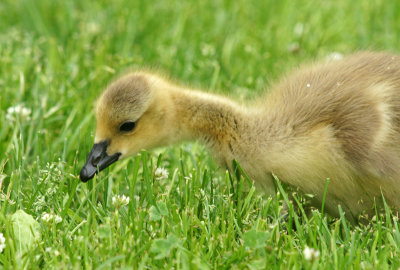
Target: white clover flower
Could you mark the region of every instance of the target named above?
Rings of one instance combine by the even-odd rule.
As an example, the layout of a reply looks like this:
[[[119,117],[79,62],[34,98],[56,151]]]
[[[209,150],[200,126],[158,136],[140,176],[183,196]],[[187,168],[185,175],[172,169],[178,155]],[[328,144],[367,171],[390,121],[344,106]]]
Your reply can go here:
[[[192,179],[192,175],[193,174],[189,173],[189,176],[185,176],[184,179],[188,181]]]
[[[129,196],[121,195],[123,196],[119,195],[115,195],[115,197],[114,195],[112,199],[112,203],[116,208],[120,208],[119,207],[128,205],[130,200]]]
[[[42,220],[48,223],[51,221],[51,215],[47,213],[44,213],[41,218]]]
[[[3,234],[4,233],[0,233],[0,253],[2,253],[6,246],[5,241],[6,240]]]
[[[63,222],[62,221],[62,220],[61,216],[57,215],[54,215],[54,220],[56,224]]]
[[[309,248],[307,245],[303,251],[304,258],[309,261],[313,260],[318,259],[320,254],[319,250],[316,250],[312,248]]]
[[[53,222],[53,220],[55,224],[61,223],[62,222],[62,218],[58,215],[54,214],[44,213],[41,218],[44,222],[49,223]]]
[[[15,105],[17,106],[7,108],[7,112],[6,119],[9,120],[13,121],[17,118],[18,118],[23,121],[26,121],[30,119],[31,109],[25,107],[21,105]]]
[[[100,28],[99,24],[98,24],[94,22],[91,22],[86,25],[86,27],[87,31],[91,34],[98,34],[100,30]]]
[[[157,180],[167,179],[169,175],[169,173],[165,168],[161,168],[161,167],[156,169],[154,175]]]
[[[52,253],[56,256],[59,256],[60,254],[61,253],[57,250],[50,247],[47,247],[45,250],[46,254],[47,253],[53,254]]]
[[[211,56],[215,54],[215,49],[212,45],[208,44],[204,44],[201,49],[201,52],[203,56]]]
[[[326,62],[337,61],[343,59],[344,55],[338,52],[333,52],[329,54],[325,57]]]
[[[304,24],[300,22],[299,23],[298,21],[294,27],[294,31],[293,29],[294,34],[298,37],[301,37],[304,31]]]

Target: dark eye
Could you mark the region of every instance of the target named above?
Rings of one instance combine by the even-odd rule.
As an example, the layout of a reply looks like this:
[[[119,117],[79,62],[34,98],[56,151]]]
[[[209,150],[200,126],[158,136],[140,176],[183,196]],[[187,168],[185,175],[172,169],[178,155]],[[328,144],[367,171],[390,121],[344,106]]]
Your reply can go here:
[[[123,123],[120,127],[120,131],[125,132],[129,132],[133,130],[136,126],[136,122],[130,121]]]

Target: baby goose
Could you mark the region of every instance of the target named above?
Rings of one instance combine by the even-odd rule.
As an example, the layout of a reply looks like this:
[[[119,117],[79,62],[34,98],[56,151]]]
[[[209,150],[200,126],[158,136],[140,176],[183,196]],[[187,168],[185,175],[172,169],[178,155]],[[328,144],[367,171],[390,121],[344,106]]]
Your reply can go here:
[[[97,126],[94,145],[80,174],[81,181],[86,181],[92,178],[98,170],[102,170],[119,159],[133,155],[142,149],[148,149],[178,142],[198,139],[209,147],[218,162],[230,169],[233,159],[237,160],[250,177],[266,192],[274,194],[273,174],[286,184],[297,188],[305,194],[314,194],[313,204],[321,206],[326,179],[330,179],[325,208],[332,215],[339,216],[337,205],[341,205],[347,216],[354,217],[363,212],[373,214],[374,204],[384,195],[387,203],[395,209],[400,206],[400,57],[392,54],[363,52],[348,57],[342,60],[321,63],[300,69],[273,86],[269,92],[255,104],[241,105],[227,98],[177,86],[155,75],[144,72],[131,73],[120,78],[111,84],[98,100],[96,111]]]

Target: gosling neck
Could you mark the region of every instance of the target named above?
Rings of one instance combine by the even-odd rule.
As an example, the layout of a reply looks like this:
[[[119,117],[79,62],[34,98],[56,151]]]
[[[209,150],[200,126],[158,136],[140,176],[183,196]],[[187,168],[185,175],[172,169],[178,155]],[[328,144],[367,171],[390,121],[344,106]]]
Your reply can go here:
[[[239,140],[243,128],[244,118],[243,113],[240,109],[240,105],[226,98],[211,94],[193,90],[177,89],[171,90],[171,97],[175,108],[177,128],[181,133],[184,140],[200,140],[208,146],[219,149],[223,146],[230,145],[231,140]]]

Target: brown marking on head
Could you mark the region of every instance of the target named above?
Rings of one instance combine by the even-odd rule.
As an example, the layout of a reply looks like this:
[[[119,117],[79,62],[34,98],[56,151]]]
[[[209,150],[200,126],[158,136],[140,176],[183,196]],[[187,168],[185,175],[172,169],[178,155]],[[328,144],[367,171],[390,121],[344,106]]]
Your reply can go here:
[[[97,108],[97,116],[101,116],[103,118],[107,118],[107,120],[116,124],[119,124],[124,121],[129,120],[136,121],[143,113],[149,105],[149,102],[151,98],[151,92],[148,80],[146,79],[144,75],[130,74],[117,80],[110,85],[100,98]]]
[[[167,88],[169,84],[157,76],[147,73],[142,72],[125,75],[113,82],[105,91],[98,100],[96,111],[96,142],[107,140],[109,144],[107,151],[110,155],[116,152],[121,152],[123,157],[133,154],[143,149],[151,148],[160,144],[165,138],[166,134],[165,127],[168,121],[171,111],[169,107],[169,101]],[[121,125],[127,122],[136,122],[135,128],[129,132],[120,131]]]

